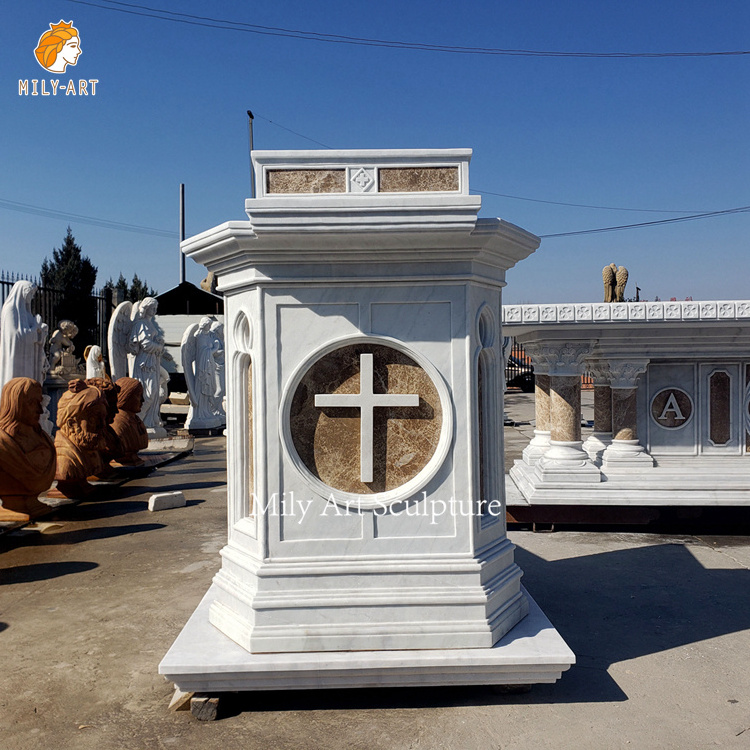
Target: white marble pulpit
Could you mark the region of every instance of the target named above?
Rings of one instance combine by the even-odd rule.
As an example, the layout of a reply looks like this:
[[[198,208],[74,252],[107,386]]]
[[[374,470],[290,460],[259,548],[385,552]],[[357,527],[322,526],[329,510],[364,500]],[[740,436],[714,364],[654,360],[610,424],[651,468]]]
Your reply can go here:
[[[390,684],[514,683],[555,681],[575,658],[523,589],[513,547],[506,535],[503,474],[501,293],[506,270],[537,249],[539,238],[500,219],[478,219],[481,198],[469,194],[469,150],[253,152],[258,197],[245,201],[249,221],[228,222],[184,241],[183,252],[215,273],[226,304],[227,431],[229,539],[211,589],[159,668],[184,690],[208,690]]]

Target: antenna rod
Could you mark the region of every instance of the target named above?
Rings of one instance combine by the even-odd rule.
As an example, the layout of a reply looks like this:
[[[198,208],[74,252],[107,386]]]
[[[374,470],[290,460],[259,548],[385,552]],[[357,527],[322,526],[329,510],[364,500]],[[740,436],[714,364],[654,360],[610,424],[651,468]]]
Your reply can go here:
[[[256,196],[255,174],[252,159],[252,152],[254,148],[253,137],[253,123],[254,117],[251,111],[247,110],[248,119],[249,137],[250,170],[251,180],[251,198],[255,198]]]
[[[180,187],[180,225],[179,238],[181,244],[185,239],[185,186],[181,182]],[[180,284],[185,283],[185,271],[186,259],[180,248]]]

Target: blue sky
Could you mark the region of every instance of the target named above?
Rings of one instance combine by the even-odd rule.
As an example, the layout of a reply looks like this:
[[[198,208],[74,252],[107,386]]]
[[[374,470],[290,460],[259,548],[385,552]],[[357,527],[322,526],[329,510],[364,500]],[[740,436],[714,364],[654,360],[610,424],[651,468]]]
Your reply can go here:
[[[675,218],[678,214],[558,206],[539,201],[696,213],[750,206],[750,56],[629,58],[625,59],[466,55],[327,43],[188,25],[119,12],[105,0],[90,0],[99,7],[64,0],[5,3],[0,46],[0,270],[37,273],[44,257],[61,244],[67,224],[99,270],[99,280],[136,273],[162,292],[178,283],[177,237],[127,232],[7,209],[6,201],[177,233],[179,183],[186,183],[188,236],[228,220],[244,219],[244,200],[250,192],[246,109],[255,111],[255,147],[265,149],[309,149],[317,146],[279,125],[334,148],[472,148],[471,191],[483,193],[481,217],[498,216],[540,235]],[[632,0],[626,4],[587,0],[482,0],[469,4],[421,0],[368,2],[131,0],[143,6],[267,26],[361,37],[475,47],[587,52],[712,52],[750,49],[750,4],[745,0]],[[643,298],[746,299],[750,268],[750,212],[610,233],[544,239],[538,252],[508,273],[505,302],[597,301],[601,296],[601,268],[612,261],[630,269],[629,295],[637,282]],[[60,79],[99,79],[95,96],[18,96],[18,79],[55,78],[38,65],[32,53],[40,34],[62,18],[80,30],[82,54]],[[188,279],[198,283],[206,271],[188,260]]]

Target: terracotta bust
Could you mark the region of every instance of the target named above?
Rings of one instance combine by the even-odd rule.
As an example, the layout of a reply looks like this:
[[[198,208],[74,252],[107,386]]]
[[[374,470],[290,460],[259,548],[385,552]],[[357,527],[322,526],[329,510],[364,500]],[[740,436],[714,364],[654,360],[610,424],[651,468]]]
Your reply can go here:
[[[86,477],[99,475],[103,469],[102,453],[108,448],[105,433],[107,414],[107,402],[100,389],[89,385],[83,380],[78,379],[70,381],[67,391],[62,395],[58,404],[57,420],[58,430],[54,440],[57,451],[56,490],[49,492],[49,496],[75,498],[88,494],[93,490]]]
[[[11,378],[4,386],[0,398],[0,497],[4,505],[0,509],[0,521],[24,521],[43,512],[49,511],[49,507],[37,500],[38,495],[49,488],[55,475],[55,448],[51,438],[40,428],[39,417],[42,412],[42,386],[38,381],[27,377]]]
[[[117,404],[119,391],[119,387],[109,379],[93,377],[86,379],[85,384],[98,388],[101,392],[107,404],[106,424],[103,431],[106,446],[102,452],[103,472],[96,474],[97,478],[101,478],[107,474],[111,474],[113,470],[109,465],[110,461],[115,460],[122,452],[120,440],[112,426],[118,410]]]
[[[117,404],[118,410],[113,422],[112,427],[120,441],[121,453],[116,459],[119,464],[129,466],[139,466],[144,462],[138,455],[138,451],[145,449],[149,443],[146,426],[139,416],[144,401],[142,384],[134,378],[122,377],[115,382],[119,389]]]

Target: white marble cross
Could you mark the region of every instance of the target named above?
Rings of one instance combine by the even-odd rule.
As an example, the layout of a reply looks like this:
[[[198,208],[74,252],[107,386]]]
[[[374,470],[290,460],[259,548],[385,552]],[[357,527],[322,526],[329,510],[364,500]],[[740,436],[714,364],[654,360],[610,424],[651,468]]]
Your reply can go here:
[[[373,387],[373,355],[369,353],[360,354],[360,392],[356,394],[319,394],[315,396],[315,406],[324,407],[354,407],[360,409],[360,481],[365,482],[373,482],[373,437],[374,427],[373,423],[374,407],[414,407],[419,405],[419,394],[375,394]]]

